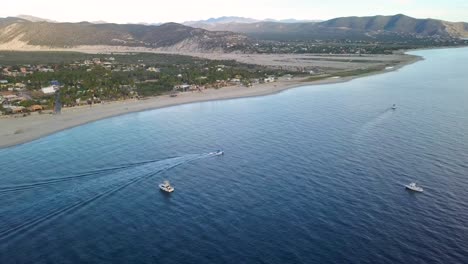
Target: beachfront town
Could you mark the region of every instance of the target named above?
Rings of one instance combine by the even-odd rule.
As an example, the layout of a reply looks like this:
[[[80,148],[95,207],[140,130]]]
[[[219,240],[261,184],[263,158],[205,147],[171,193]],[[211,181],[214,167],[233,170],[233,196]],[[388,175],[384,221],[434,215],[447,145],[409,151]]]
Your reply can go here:
[[[52,113],[56,104],[61,104],[61,107],[72,107],[84,105],[90,105],[113,101],[132,99],[141,99],[145,97],[165,94],[175,96],[182,92],[201,92],[205,89],[212,88],[216,89],[228,86],[244,86],[248,87],[262,83],[275,82],[279,76],[286,78],[293,77],[288,72],[274,71],[251,65],[246,65],[230,62],[223,64],[210,61],[192,61],[188,63],[169,65],[146,64],[143,60],[139,60],[135,63],[119,63],[114,56],[99,57],[66,64],[48,64],[0,65],[0,115],[28,115],[33,112],[46,113]]]

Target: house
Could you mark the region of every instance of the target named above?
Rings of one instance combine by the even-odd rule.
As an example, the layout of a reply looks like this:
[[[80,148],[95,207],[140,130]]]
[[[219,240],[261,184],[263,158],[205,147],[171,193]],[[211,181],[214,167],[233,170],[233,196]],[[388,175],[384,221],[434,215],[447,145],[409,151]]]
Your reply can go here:
[[[155,67],[150,67],[146,70],[149,72],[154,72],[159,73],[160,71],[160,69]]]
[[[8,105],[10,106],[4,106],[4,107],[6,111],[6,112],[16,114],[14,113],[19,113],[23,112],[26,108],[22,106],[14,106]]]
[[[237,78],[233,78],[229,81],[234,84],[238,84],[241,83],[241,80]]]
[[[8,101],[11,102],[15,101],[19,101],[20,99],[20,97],[14,94],[9,94],[11,95],[4,95],[3,98]]]
[[[18,88],[19,88],[23,89],[26,88],[26,85],[22,83],[17,83],[14,85]]]
[[[291,80],[293,77],[293,75],[289,74],[287,74],[283,76],[286,80]]]
[[[51,72],[55,72],[54,69],[48,68],[41,68],[40,67],[39,72],[45,72],[43,73]]]
[[[269,76],[263,80],[265,81],[263,82],[268,83],[275,82],[275,76]]]
[[[0,80],[0,84],[8,84],[8,80]]]
[[[55,93],[57,89],[57,87],[52,85],[53,86],[50,86],[42,88],[41,89],[42,92],[47,95],[55,94]]]
[[[172,90],[178,91],[176,90],[180,90],[185,92],[191,88],[191,85],[185,84],[181,84],[183,85],[178,85],[174,86],[174,89]]]
[[[11,95],[16,95],[16,93],[8,91],[0,91],[0,96],[4,96],[2,97],[6,96]]]
[[[29,107],[29,110],[32,112],[38,111],[42,111],[43,109],[44,108],[40,105],[31,105],[33,106]]]

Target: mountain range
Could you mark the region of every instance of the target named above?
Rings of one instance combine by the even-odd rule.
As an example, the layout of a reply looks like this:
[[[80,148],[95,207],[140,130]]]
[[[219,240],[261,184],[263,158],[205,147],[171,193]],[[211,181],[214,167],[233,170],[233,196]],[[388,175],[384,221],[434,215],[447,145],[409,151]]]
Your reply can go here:
[[[196,52],[231,51],[243,51],[245,47],[258,40],[278,40],[282,41],[301,40],[320,40],[341,39],[390,41],[423,38],[468,38],[468,23],[461,22],[457,23],[431,19],[419,19],[399,14],[392,16],[348,17],[337,18],[320,22],[287,22],[255,21],[251,19],[236,17],[225,17],[193,22],[186,22],[191,26],[174,23],[167,23],[159,25],[124,24],[115,24],[102,22],[98,24],[86,22],[76,23],[62,23],[28,16],[0,18],[0,49],[20,49],[27,46],[35,46],[59,48],[67,48],[86,45],[100,45],[142,47],[171,51]]]
[[[0,18],[0,48],[7,49],[19,49],[17,47],[24,47],[28,46],[37,47],[67,48],[79,46],[91,45],[143,47],[156,49],[198,52],[213,51],[223,51],[228,48],[237,44],[241,45],[247,41],[247,37],[242,34],[228,32],[210,31],[198,28],[190,27],[175,23],[168,23],[157,26],[149,26],[137,24],[95,24],[87,22],[75,23],[65,23],[33,22],[24,19],[13,17]]]
[[[320,22],[320,20],[309,20],[287,19],[278,20],[274,19],[265,19],[261,20],[250,18],[234,16],[224,16],[217,18],[210,18],[206,20],[190,21],[185,22],[181,23],[188,26],[197,27],[205,27],[214,26],[220,24],[225,24],[236,23],[243,24],[263,22],[291,23],[312,22]]]
[[[337,18],[325,21],[317,22],[292,22],[288,23],[282,22],[259,21],[247,23],[241,22],[206,23],[206,22],[193,23],[192,26],[201,28],[212,31],[228,31],[246,34],[247,36],[258,39],[279,40],[299,40],[332,39],[342,38],[355,39],[377,39],[382,40],[390,38],[414,38],[423,37],[464,38],[468,37],[468,23],[458,22],[450,22],[433,19],[419,19],[400,14],[392,16],[347,17]]]
[[[42,18],[29,15],[19,15],[15,17],[22,19],[32,22],[42,22],[57,23],[58,21]]]

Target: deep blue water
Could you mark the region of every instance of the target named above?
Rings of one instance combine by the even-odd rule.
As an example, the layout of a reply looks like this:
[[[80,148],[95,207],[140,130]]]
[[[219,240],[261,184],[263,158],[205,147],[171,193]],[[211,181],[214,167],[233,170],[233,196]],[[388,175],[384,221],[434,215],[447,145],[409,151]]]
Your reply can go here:
[[[197,103],[115,117],[68,130],[25,144],[0,151],[0,263],[408,263],[468,263],[468,48],[420,51],[414,52],[426,59],[397,71],[339,84],[303,87],[264,97]],[[160,192],[156,185],[168,178],[176,188],[170,196]],[[422,194],[409,193],[402,185],[415,180],[426,189]],[[215,157],[206,154],[220,148],[225,150],[225,156]],[[399,106],[395,112],[389,109],[394,102]]]

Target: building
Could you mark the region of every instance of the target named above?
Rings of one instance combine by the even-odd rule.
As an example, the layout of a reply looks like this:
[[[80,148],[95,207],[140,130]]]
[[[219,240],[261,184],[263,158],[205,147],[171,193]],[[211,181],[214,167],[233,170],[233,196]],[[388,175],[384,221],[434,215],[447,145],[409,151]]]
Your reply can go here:
[[[268,83],[275,82],[275,77],[273,76],[269,76],[263,80],[265,81],[263,82]]]
[[[287,74],[282,77],[285,78],[287,80],[291,80],[293,77],[293,75],[289,74]]]
[[[146,70],[149,72],[154,72],[159,73],[160,71],[160,69],[155,67],[150,67]]]
[[[8,84],[8,80],[0,80],[0,84]]]
[[[14,113],[19,113],[23,112],[26,108],[22,106],[14,106],[8,105],[10,106],[4,106],[5,109],[7,113],[11,113],[16,114]]]
[[[234,84],[238,84],[242,82],[241,81],[239,78],[234,78],[230,79],[230,82]]]
[[[17,83],[16,82],[15,87],[23,89],[26,88],[26,85],[22,83]]]
[[[21,99],[22,98],[14,94],[10,94],[12,95],[4,95],[3,98],[8,101],[11,102],[20,101]]]
[[[45,72],[43,73],[51,72],[55,72],[54,69],[48,68],[41,68],[40,67],[39,72]]]
[[[42,88],[41,89],[42,92],[47,95],[55,94],[55,93],[57,89],[57,87],[52,85],[53,86],[50,86]]]
[[[29,107],[29,110],[32,112],[38,111],[42,111],[43,109],[44,108],[40,105],[31,105],[33,106]]]
[[[172,90],[177,91],[181,91],[185,92],[191,88],[191,85],[185,84],[181,84],[183,85],[178,85],[174,86],[174,89]]]

